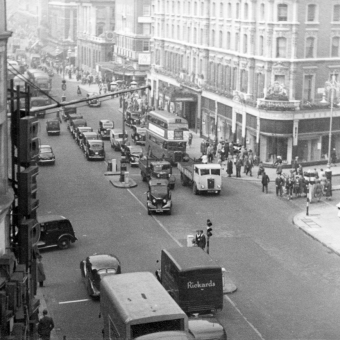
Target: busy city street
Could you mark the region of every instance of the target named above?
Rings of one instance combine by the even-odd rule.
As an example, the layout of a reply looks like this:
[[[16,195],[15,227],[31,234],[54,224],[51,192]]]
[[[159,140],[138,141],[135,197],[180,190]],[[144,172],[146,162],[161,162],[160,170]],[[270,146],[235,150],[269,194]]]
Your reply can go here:
[[[329,339],[336,337],[340,330],[336,321],[340,314],[339,301],[336,293],[339,289],[338,270],[340,258],[297,229],[292,223],[292,217],[304,207],[305,199],[289,201],[275,198],[273,185],[269,187],[269,195],[262,194],[259,183],[224,178],[221,196],[194,196],[189,188],[181,186],[178,171],[174,168],[176,186],[172,193],[173,207],[172,216],[162,215],[147,216],[146,205],[147,184],[142,181],[139,168],[128,167],[129,176],[137,182],[137,187],[130,189],[119,189],[110,184],[110,176],[106,176],[107,161],[87,161],[68,130],[66,122],[61,123],[61,136],[46,136],[45,121],[57,113],[53,112],[40,120],[41,132],[41,143],[52,145],[57,163],[53,166],[41,166],[39,170],[39,215],[59,214],[71,219],[78,240],[68,250],[50,249],[42,251],[47,279],[41,291],[56,325],[56,333],[61,340],[64,335],[69,339],[100,339],[102,324],[99,314],[99,302],[90,298],[81,280],[79,262],[94,253],[111,253],[117,256],[122,264],[122,272],[145,271],[155,272],[159,267],[160,253],[163,248],[186,246],[187,235],[196,233],[196,229],[205,229],[205,220],[211,219],[213,226],[213,235],[210,240],[210,255],[226,269],[228,277],[237,287],[237,291],[224,297],[224,309],[216,315],[228,333],[228,339],[317,338],[327,333]],[[115,127],[122,127],[122,115],[119,109],[119,98],[103,100],[101,108],[91,108],[80,104],[78,110],[96,132],[100,118],[114,120]],[[120,152],[112,151],[109,141],[105,141],[106,160],[120,159]],[[75,99],[77,84],[68,80],[66,94],[67,100]],[[55,97],[62,95],[57,86],[62,80],[56,75],[53,80]]]

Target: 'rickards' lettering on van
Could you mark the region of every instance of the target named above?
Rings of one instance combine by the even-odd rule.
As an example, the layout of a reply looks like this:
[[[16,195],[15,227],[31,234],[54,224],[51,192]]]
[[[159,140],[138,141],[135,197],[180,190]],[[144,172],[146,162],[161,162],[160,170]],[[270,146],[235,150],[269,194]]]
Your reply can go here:
[[[210,282],[205,283],[201,283],[198,281],[195,283],[190,281],[187,283],[187,287],[188,289],[199,288],[214,287],[215,285],[215,281],[214,283],[211,279]]]

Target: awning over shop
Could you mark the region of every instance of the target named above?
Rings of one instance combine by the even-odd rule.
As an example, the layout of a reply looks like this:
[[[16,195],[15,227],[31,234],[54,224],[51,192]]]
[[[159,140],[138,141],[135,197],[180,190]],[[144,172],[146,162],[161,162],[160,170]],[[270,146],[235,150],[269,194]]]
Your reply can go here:
[[[131,66],[123,67],[123,65],[111,62],[100,62],[96,64],[102,69],[102,70],[111,72],[118,75],[127,76],[145,77],[146,76],[146,72],[138,71],[139,70],[134,70]]]
[[[52,46],[46,46],[42,48],[42,51],[54,57],[55,57],[63,53],[63,51],[59,51],[57,54],[56,48]]]

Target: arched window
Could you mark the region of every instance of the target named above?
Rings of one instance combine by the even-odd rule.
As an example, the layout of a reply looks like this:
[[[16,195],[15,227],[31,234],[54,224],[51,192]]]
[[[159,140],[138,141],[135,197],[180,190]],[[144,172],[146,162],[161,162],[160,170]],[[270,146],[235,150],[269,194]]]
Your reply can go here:
[[[313,37],[308,37],[306,40],[306,46],[305,57],[308,58],[314,58],[315,50],[315,38]]]
[[[286,44],[286,38],[282,37],[280,37],[276,39],[276,57],[279,58],[285,58],[286,56],[286,49],[287,51]]]
[[[331,56],[334,57],[339,57],[339,51],[340,41],[340,37],[333,37],[332,40],[332,45]]]

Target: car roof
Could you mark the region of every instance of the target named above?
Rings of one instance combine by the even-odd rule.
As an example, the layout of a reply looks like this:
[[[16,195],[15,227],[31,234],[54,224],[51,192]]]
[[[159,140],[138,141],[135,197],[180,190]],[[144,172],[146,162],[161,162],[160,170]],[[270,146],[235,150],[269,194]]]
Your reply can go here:
[[[82,134],[85,136],[97,136],[98,134],[94,131],[87,131]]]
[[[43,148],[53,148],[49,145],[41,145],[38,147]]]
[[[149,185],[152,186],[167,186],[168,184],[168,180],[164,179],[152,179],[149,181]]]
[[[118,258],[115,255],[111,254],[94,254],[90,256],[88,256],[87,260],[92,264],[92,268],[95,269],[112,268],[116,268],[120,266],[120,262]]]
[[[89,140],[88,143],[92,144],[99,143],[99,142],[103,144],[105,142],[102,140]]]
[[[101,120],[100,121],[100,122],[105,123],[114,123],[110,120],[105,119]]]
[[[131,150],[141,150],[139,151],[143,152],[143,150],[141,146],[135,145],[129,145],[131,146],[126,146]]]
[[[66,220],[68,219],[61,215],[45,215],[41,216],[37,216],[39,217],[37,219],[39,223],[43,223],[53,221]]]

